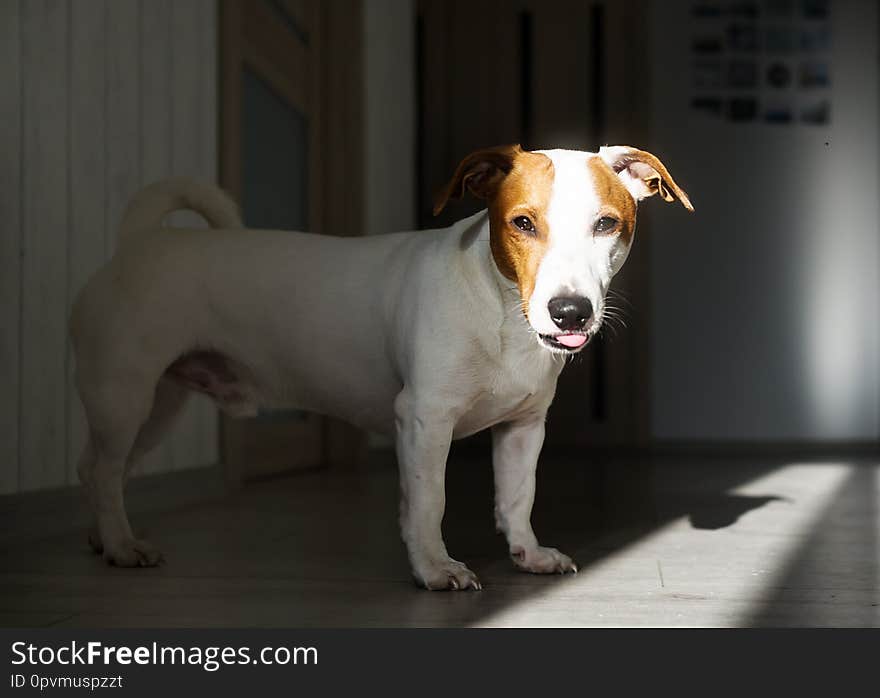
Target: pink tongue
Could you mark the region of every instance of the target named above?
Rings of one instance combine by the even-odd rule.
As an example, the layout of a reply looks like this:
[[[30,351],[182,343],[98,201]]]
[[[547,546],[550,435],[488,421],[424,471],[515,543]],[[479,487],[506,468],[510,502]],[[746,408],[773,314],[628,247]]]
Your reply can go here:
[[[562,334],[555,337],[556,341],[557,341],[565,346],[572,348],[581,347],[586,341],[586,336],[578,334]]]

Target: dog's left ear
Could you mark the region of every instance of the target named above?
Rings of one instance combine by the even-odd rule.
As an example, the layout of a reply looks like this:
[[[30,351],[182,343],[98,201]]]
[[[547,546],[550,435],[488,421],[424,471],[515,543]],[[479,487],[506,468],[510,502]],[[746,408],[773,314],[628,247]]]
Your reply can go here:
[[[481,200],[491,198],[500,183],[513,167],[515,157],[523,151],[519,144],[513,144],[483,149],[471,153],[460,162],[452,178],[436,197],[433,212],[435,216],[441,212],[450,199],[461,199],[466,189]]]
[[[653,154],[627,146],[606,146],[599,149],[599,155],[618,175],[626,187],[637,201],[658,194],[667,202],[671,202],[677,197],[684,207],[693,213],[694,209],[685,191],[677,185],[662,162]]]

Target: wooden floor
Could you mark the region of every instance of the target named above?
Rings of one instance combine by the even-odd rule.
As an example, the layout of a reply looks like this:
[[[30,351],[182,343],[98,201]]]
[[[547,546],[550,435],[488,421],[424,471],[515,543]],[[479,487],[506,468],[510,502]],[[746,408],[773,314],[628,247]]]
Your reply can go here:
[[[483,580],[483,592],[429,593],[413,587],[397,529],[397,480],[391,456],[376,455],[368,466],[349,472],[316,472],[251,485],[238,495],[226,497],[218,483],[206,485],[205,473],[176,474],[175,479],[145,478],[134,483],[131,496],[135,527],[164,550],[167,562],[157,569],[112,569],[86,549],[83,512],[67,492],[11,499],[0,504],[0,626],[118,627],[312,626],[880,626],[878,551],[880,479],[876,462],[827,461],[808,463],[746,459],[671,458],[633,461],[596,458],[546,458],[542,464],[535,517],[538,536],[575,557],[582,569],[576,576],[542,577],[514,572],[501,539],[493,532],[490,470],[486,458],[455,457],[450,466],[446,537],[451,554],[469,564]]]

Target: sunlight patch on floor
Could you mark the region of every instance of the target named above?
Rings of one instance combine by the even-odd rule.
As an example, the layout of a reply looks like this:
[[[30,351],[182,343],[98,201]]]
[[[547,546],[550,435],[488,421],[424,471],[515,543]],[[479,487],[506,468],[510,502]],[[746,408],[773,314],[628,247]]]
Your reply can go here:
[[[730,490],[729,494],[758,497],[769,496],[780,498],[747,513],[730,526],[716,530],[695,530],[686,516],[675,519],[634,543],[614,551],[574,576],[546,586],[519,603],[510,605],[480,620],[479,627],[564,626],[736,626],[747,622],[756,605],[761,602],[786,569],[789,559],[800,547],[854,467],[844,463],[792,463]]]

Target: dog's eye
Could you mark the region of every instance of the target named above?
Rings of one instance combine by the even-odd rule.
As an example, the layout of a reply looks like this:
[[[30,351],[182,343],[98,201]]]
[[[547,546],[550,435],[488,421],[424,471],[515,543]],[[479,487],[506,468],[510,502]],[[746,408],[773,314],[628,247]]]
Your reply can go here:
[[[529,217],[525,216],[519,216],[514,218],[512,222],[518,229],[524,232],[531,233],[535,233],[535,228],[533,223]]]
[[[605,216],[600,218],[596,223],[594,227],[594,232],[599,233],[606,233],[612,231],[618,225],[618,221],[614,218]]]

